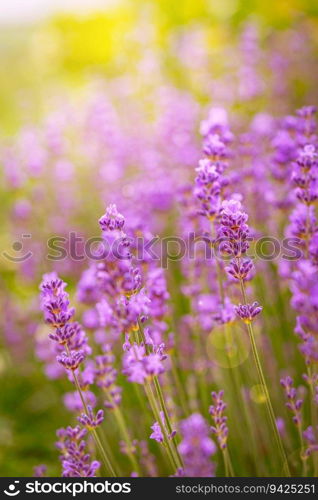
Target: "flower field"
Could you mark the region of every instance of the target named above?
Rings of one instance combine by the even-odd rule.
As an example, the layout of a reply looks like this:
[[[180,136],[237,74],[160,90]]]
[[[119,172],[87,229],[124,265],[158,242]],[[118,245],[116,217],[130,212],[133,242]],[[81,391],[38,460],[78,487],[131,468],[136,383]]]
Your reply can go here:
[[[304,0],[281,2],[273,9],[257,1],[191,2],[172,8],[169,2],[113,1],[107,9],[78,16],[74,13],[54,14],[22,29],[6,27],[2,32],[0,100],[1,217],[0,476],[133,477],[231,477],[318,476],[318,110],[317,106],[318,9]]]

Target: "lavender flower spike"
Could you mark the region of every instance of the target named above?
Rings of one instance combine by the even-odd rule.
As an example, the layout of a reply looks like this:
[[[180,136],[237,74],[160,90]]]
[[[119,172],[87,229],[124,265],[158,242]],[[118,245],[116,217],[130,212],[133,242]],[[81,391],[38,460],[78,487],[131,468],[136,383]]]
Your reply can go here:
[[[125,224],[125,220],[124,216],[117,211],[117,208],[115,204],[112,204],[107,207],[105,214],[99,219],[99,223],[102,230],[105,231],[121,230]]]
[[[57,361],[68,370],[70,370],[75,371],[84,360],[85,359],[85,355],[84,351],[80,350],[81,351],[70,351],[69,353],[65,352],[64,352],[56,357]]]
[[[220,447],[223,451],[227,446],[228,429],[227,422],[227,418],[224,414],[227,405],[224,403],[223,399],[224,391],[217,392],[212,392],[211,395],[215,403],[209,407],[209,412],[213,419],[215,425],[211,427],[212,434],[215,434]]]
[[[255,317],[262,311],[262,306],[259,306],[258,302],[256,301],[251,304],[240,304],[237,306],[235,306],[235,311],[238,317],[243,320],[246,324],[250,324]]]
[[[83,414],[76,419],[83,425],[83,426],[89,430],[95,429],[97,427],[103,422],[104,418],[104,411],[100,409],[100,410],[97,411],[96,416],[94,415],[93,410],[91,406],[87,406],[87,410],[88,410],[87,414]]]
[[[281,379],[280,382],[285,391],[287,399],[286,406],[293,414],[293,421],[297,426],[301,426],[301,408],[303,404],[303,399],[297,399],[297,392],[295,387],[293,387],[293,379],[288,376]]]

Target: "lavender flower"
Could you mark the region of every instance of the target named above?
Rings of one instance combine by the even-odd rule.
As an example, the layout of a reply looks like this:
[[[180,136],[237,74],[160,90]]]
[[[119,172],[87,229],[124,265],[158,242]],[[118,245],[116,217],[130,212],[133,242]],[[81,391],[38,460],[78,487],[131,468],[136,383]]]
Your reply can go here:
[[[113,409],[120,405],[121,401],[121,396],[122,388],[116,385],[117,371],[113,366],[114,361],[114,357],[111,351],[111,346],[107,344],[103,346],[104,354],[95,357],[95,368],[94,372],[97,386],[103,388],[106,394],[107,399],[104,403],[105,408]]]
[[[288,400],[286,406],[293,414],[293,421],[297,426],[301,426],[301,409],[303,404],[303,400],[297,398],[297,391],[293,385],[293,381],[291,377],[287,376],[287,377],[281,379],[280,382],[285,391],[286,396]]]
[[[194,413],[180,424],[182,439],[178,447],[180,453],[184,461],[184,468],[183,472],[186,477],[212,477],[214,474],[214,464],[210,461],[210,457],[216,452],[216,447],[213,441],[209,438],[208,433],[209,428],[203,417],[199,413]]]
[[[305,452],[306,455],[309,456],[314,452],[318,452],[318,443],[316,435],[318,431],[318,427],[315,434],[313,426],[309,426],[303,433],[304,439],[308,442],[308,446]]]
[[[115,204],[113,204],[108,206],[104,215],[99,219],[99,223],[103,231],[107,230],[111,231],[116,230],[121,230],[123,227],[125,223],[125,219],[122,214],[119,213]]]
[[[155,422],[151,427],[151,428],[153,431],[151,435],[150,434],[150,439],[153,439],[160,443],[161,443],[164,441],[164,437],[162,432],[160,424],[157,422]]]
[[[99,461],[91,461],[90,455],[86,450],[86,443],[84,439],[86,433],[86,429],[82,429],[78,426],[74,427],[75,428],[70,427],[59,429],[57,433],[59,440],[56,445],[61,454],[60,458],[63,468],[62,477],[95,477],[96,473],[100,466]]]
[[[70,370],[75,371],[84,360],[85,358],[85,353],[82,351],[70,351],[69,353],[65,352],[64,352],[60,355],[56,357],[57,361],[68,370]]]
[[[98,410],[95,417],[93,410],[91,406],[87,406],[87,410],[88,410],[87,414],[85,413],[84,413],[76,419],[83,425],[83,426],[89,430],[95,429],[97,427],[103,422],[104,418],[104,411],[102,410]]]
[[[246,324],[250,324],[253,320],[262,310],[262,306],[259,306],[258,302],[256,301],[251,304],[240,304],[237,306],[235,306],[235,311],[238,317],[243,320]]]
[[[47,466],[42,464],[35,466],[33,470],[33,477],[45,477],[47,470]]]
[[[212,399],[214,400],[214,404],[209,407],[209,412],[212,417],[214,421],[214,426],[211,427],[212,433],[215,434],[220,447],[223,451],[227,446],[228,429],[227,424],[227,418],[224,414],[225,408],[226,410],[226,405],[223,400],[224,391],[219,391],[219,393],[215,392],[211,392]]]
[[[151,435],[150,434],[150,439],[153,439],[160,443],[164,442],[165,436],[164,438],[164,431],[165,432],[168,437],[168,439],[173,439],[176,434],[176,430],[171,430],[173,431],[169,433],[169,432],[166,425],[164,414],[161,410],[160,414],[160,418],[161,422],[156,421],[151,427],[153,431]]]
[[[68,295],[64,290],[66,283],[59,279],[55,273],[50,274],[52,275],[44,275],[43,280],[40,287],[41,291],[41,305],[44,315],[46,321],[56,328],[61,328],[71,319],[75,312],[74,308],[69,308],[69,299]]]

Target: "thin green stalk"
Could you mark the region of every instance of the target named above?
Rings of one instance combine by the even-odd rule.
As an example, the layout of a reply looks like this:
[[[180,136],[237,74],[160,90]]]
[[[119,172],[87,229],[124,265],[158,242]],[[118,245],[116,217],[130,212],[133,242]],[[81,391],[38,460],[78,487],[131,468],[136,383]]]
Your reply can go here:
[[[290,473],[286,455],[277,426],[274,412],[265,378],[263,372],[256,344],[255,339],[252,323],[247,323],[248,331],[254,359],[261,387],[262,387],[265,399],[266,406],[269,418],[275,438],[283,464],[284,473],[285,473],[287,477],[290,477]],[[245,289],[244,282],[241,278],[240,283],[244,304],[247,304],[247,299]]]
[[[271,402],[269,393],[265,379],[262,369],[261,363],[259,357],[254,335],[253,328],[251,322],[247,325],[248,329],[252,350],[254,359],[260,383],[263,390],[268,414],[272,427],[281,458],[283,462],[283,468],[285,473],[287,477],[290,477],[290,473],[286,455],[277,427],[275,415],[273,409]]]
[[[222,454],[224,462],[225,470],[226,477],[235,477],[234,475],[234,471],[232,465],[229,453],[227,448],[223,449],[222,450]]]
[[[104,464],[109,471],[111,472],[111,476],[113,477],[117,477],[117,476],[113,467],[107,455],[99,437],[97,433],[96,429],[91,429],[90,432],[92,433],[95,443],[98,448],[103,459]],[[89,414],[88,409],[84,398],[80,387],[76,373],[73,371],[74,380],[76,388],[80,396],[83,406],[85,412],[88,417]]]
[[[133,446],[125,420],[119,407],[115,403],[110,391],[107,390],[107,388],[103,388],[109,401],[113,406],[113,413],[115,417],[119,428],[128,446],[127,453],[128,456],[136,472],[140,473],[140,468],[138,464],[135,456],[133,452]]]
[[[301,426],[298,426],[299,436],[301,448],[300,459],[301,457],[303,473],[303,477],[307,477],[307,458],[305,455],[305,448],[304,441],[303,437],[302,430]]]
[[[310,409],[312,425],[315,435],[317,434],[317,408],[315,402],[315,393],[313,385],[313,375],[312,370],[310,364],[307,368],[308,377],[310,390]],[[317,477],[318,473],[318,454],[316,453],[312,453],[312,457],[314,469],[314,476]]]
[[[164,444],[171,464],[173,469],[178,469],[178,464],[176,460],[170,445],[170,441],[160,416],[160,412],[156,401],[149,381],[145,381],[144,385],[146,394],[148,399],[155,418],[161,428],[164,438]]]
[[[173,379],[175,383],[177,390],[177,392],[179,397],[182,410],[185,415],[189,413],[190,412],[185,394],[182,383],[181,383],[178,372],[175,365],[173,358],[171,361],[171,368]]]
[[[164,414],[166,423],[167,423],[167,427],[170,435],[172,434],[173,430],[171,424],[170,418],[167,410],[162,391],[158,378],[155,375],[154,379],[154,383],[158,397],[159,397],[160,404]],[[181,468],[183,467],[183,463],[176,444],[175,437],[173,437],[172,440],[177,458],[179,467]]]
[[[169,435],[171,435],[173,431],[171,424],[170,418],[168,413],[163,395],[161,387],[157,376],[154,376],[153,379],[156,390],[160,403],[161,408],[164,414],[166,424],[168,429]],[[175,437],[173,437],[172,440],[174,451],[173,455],[176,455],[177,459],[177,464],[179,468],[182,468],[183,466],[182,460],[178,451],[177,446],[175,441]],[[146,346],[146,341],[143,329],[141,323],[138,318],[139,333],[140,331],[141,338],[145,346],[146,353],[149,354],[149,350],[147,344]],[[168,441],[170,441],[169,436],[168,437]]]
[[[155,418],[161,428],[164,438],[164,443],[166,447],[167,453],[171,463],[172,467],[177,469],[180,467],[178,463],[168,435],[164,424],[162,421],[160,414],[160,409],[158,405],[149,380],[145,380],[144,387],[145,391]],[[141,339],[144,344],[146,353],[149,354],[149,349],[147,345],[143,329],[139,319],[138,320],[139,332],[141,336]],[[137,330],[133,332],[135,342],[139,345],[139,336]]]

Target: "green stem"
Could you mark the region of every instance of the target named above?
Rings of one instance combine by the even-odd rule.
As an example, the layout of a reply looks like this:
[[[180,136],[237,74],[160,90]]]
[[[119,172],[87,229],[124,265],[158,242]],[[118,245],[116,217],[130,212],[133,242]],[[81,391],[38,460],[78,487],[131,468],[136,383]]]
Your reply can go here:
[[[157,376],[153,377],[155,387],[160,403],[161,408],[164,414],[166,424],[170,435],[172,434],[173,430],[171,424],[169,415],[166,406],[161,387]],[[182,468],[183,466],[182,460],[178,451],[177,447],[174,436],[172,439],[174,450],[173,455],[176,455],[177,459],[177,464],[178,468]],[[147,346],[144,332],[143,328],[139,319],[138,320],[138,326],[142,341],[145,347],[146,353],[149,354],[149,347]],[[161,418],[159,422],[160,426],[161,425]],[[170,439],[168,435],[168,440],[170,443]]]
[[[287,477],[291,476],[285,452],[278,429],[277,428],[276,420],[269,393],[265,378],[263,372],[258,352],[253,329],[252,323],[247,323],[248,331],[254,359],[260,383],[264,394],[267,411],[268,415],[279,451],[283,464],[284,473]],[[240,282],[241,290],[245,306],[247,303],[247,299],[245,289],[244,282],[241,278]]]
[[[113,413],[117,421],[120,430],[128,446],[127,453],[128,456],[136,472],[140,473],[140,469],[135,456],[133,452],[133,446],[124,418],[120,409],[116,404],[110,392],[105,387],[103,392],[105,392],[109,401],[113,406]]]
[[[171,359],[171,369],[174,382],[176,386],[178,395],[180,400],[181,407],[184,414],[185,415],[189,414],[189,409],[184,390],[182,384],[180,380],[179,375],[177,370],[173,359]]]
[[[222,453],[224,462],[225,470],[226,477],[234,477],[234,473],[230,457],[229,453],[227,448],[223,449],[222,448]]]
[[[167,410],[162,391],[158,378],[155,375],[154,379],[154,383],[158,397],[159,397],[160,404],[164,414],[166,423],[167,423],[167,427],[170,435],[171,435],[173,431],[169,415]],[[178,460],[178,465],[181,469],[183,466],[182,460],[178,450],[177,445],[175,441],[175,437],[173,437],[172,440],[174,446],[174,450]]]
[[[117,477],[114,469],[106,453],[98,435],[96,429],[91,429],[90,432],[91,432],[94,439],[95,443],[98,448],[103,459],[104,464],[107,470],[109,470],[111,474],[111,477]],[[82,391],[80,387],[76,373],[73,370],[73,375],[76,388],[78,392],[82,402],[84,410],[87,416],[89,414],[86,402],[83,396]]]
[[[302,429],[300,425],[298,427],[300,443],[301,447],[301,451],[300,456],[302,463],[303,473],[303,477],[307,477],[307,458],[305,455],[305,448],[303,436],[302,431]]]
[[[171,448],[170,441],[165,428],[161,419],[160,412],[152,390],[151,385],[149,381],[145,381],[144,385],[146,394],[150,404],[152,411],[156,420],[160,426],[164,437],[164,443],[167,453],[170,462],[173,469],[178,469],[178,464]]]
[[[261,363],[259,357],[254,335],[254,334],[251,322],[246,326],[248,326],[248,330],[254,359],[259,379],[264,395],[267,410],[270,422],[271,422],[272,428],[283,464],[284,473],[285,473],[287,477],[290,477],[290,473],[286,455],[277,427],[276,420],[265,378],[263,374]]]
[[[314,433],[316,436],[317,432],[317,410],[315,402],[315,393],[313,381],[313,374],[310,364],[307,368],[308,377],[310,390],[310,407],[312,426],[314,430]],[[314,469],[314,476],[317,477],[318,473],[318,454],[316,453],[312,453],[312,457]]]
[[[173,467],[178,469],[180,467],[175,456],[173,448],[172,450],[170,439],[160,415],[160,409],[157,404],[157,402],[152,390],[151,384],[149,380],[145,380],[144,386],[146,394],[148,399],[155,418],[161,428],[164,438],[164,444],[165,444],[168,456]],[[143,329],[141,323],[138,318],[138,323],[139,331],[141,339],[144,344],[146,353],[148,354],[150,353],[148,345],[147,345]],[[139,337],[137,329],[134,333],[134,339],[137,344],[139,344]]]

